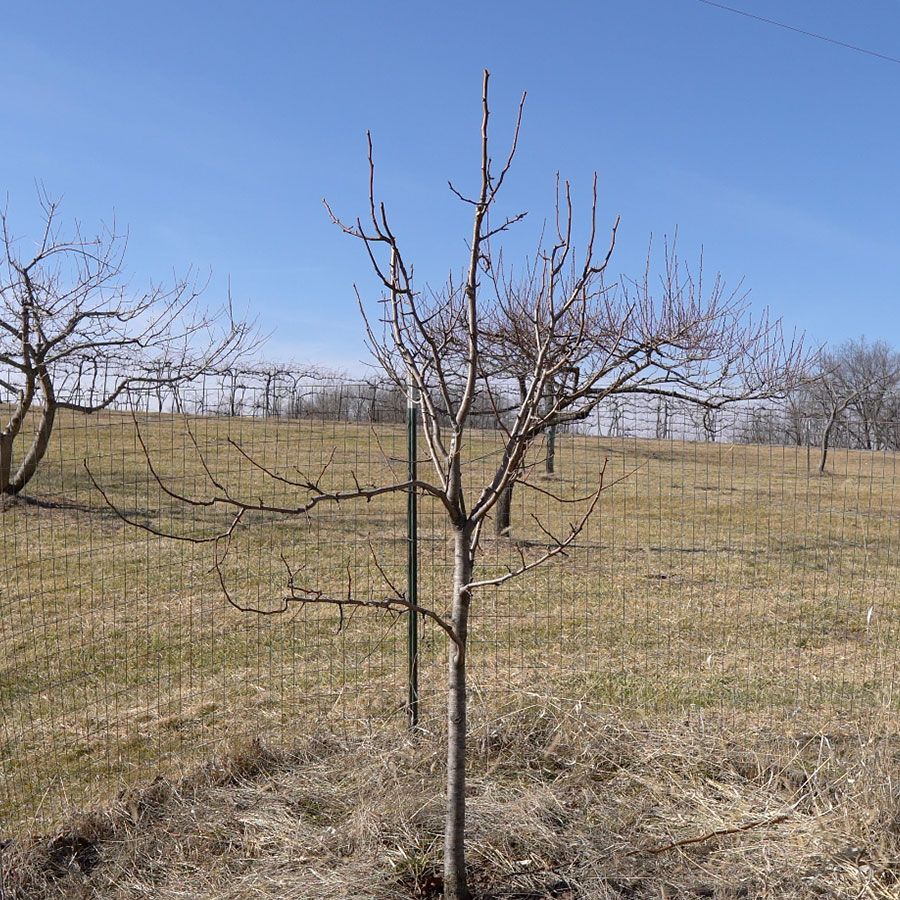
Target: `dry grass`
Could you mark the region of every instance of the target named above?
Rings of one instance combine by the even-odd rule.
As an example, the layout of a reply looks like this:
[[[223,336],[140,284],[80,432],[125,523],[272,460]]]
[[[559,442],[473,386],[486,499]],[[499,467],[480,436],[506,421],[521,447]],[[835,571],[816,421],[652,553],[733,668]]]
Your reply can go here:
[[[685,711],[820,728],[877,714],[896,720],[900,623],[900,503],[897,455],[836,451],[829,477],[808,474],[805,449],[562,436],[556,477],[536,483],[576,498],[594,483],[605,458],[610,488],[580,547],[569,558],[477,599],[472,634],[473,685],[490,696],[537,684],[621,712],[665,717]],[[118,503],[146,523],[195,533],[222,523],[202,510],[187,515],[162,496],[147,471],[130,416],[110,412],[93,418],[62,416],[50,457],[30,490],[45,505],[17,504],[0,514],[0,833],[56,822],[95,799],[161,770],[175,779],[233,738],[262,734],[270,746],[291,747],[311,717],[351,736],[365,718],[398,724],[405,695],[404,623],[360,613],[338,634],[334,611],[309,609],[273,617],[243,616],[226,605],[210,572],[210,548],[162,542],[124,524],[105,509],[81,465],[84,458]],[[405,500],[398,496],[326,511],[308,522],[270,517],[240,532],[228,564],[242,599],[270,605],[283,580],[282,548],[313,584],[344,590],[348,567],[358,588],[381,588],[369,543],[390,575],[402,582],[405,553]],[[352,469],[363,482],[402,476],[405,438],[402,428],[204,417],[191,426],[217,475],[250,496],[289,499],[243,461],[229,439],[278,471],[319,471],[333,449],[330,484],[346,484]],[[482,571],[493,572],[545,540],[532,515],[560,531],[578,506],[552,504],[541,492],[518,491],[512,540],[487,538]],[[164,477],[188,491],[204,491],[201,469],[181,419],[147,415],[140,426]],[[449,549],[439,511],[423,500],[420,598],[441,608],[447,592]],[[423,638],[423,701],[426,712],[441,709],[442,637],[426,628]],[[491,433],[473,433],[469,449],[473,482],[489,467],[498,447]]]
[[[788,735],[744,724],[739,742],[713,719],[635,721],[630,724],[579,704],[535,696],[504,708],[476,705],[472,731],[468,842],[472,874],[478,900],[561,898],[653,898],[896,898],[900,892],[900,795],[896,781],[900,744],[891,729]],[[66,898],[239,900],[321,898],[435,898],[439,891],[443,769],[438,732],[402,739],[392,729],[351,739],[311,732],[289,752],[271,752],[247,745],[179,781],[162,780],[122,794],[114,806],[79,816],[54,833],[7,847],[0,877],[4,900]]]

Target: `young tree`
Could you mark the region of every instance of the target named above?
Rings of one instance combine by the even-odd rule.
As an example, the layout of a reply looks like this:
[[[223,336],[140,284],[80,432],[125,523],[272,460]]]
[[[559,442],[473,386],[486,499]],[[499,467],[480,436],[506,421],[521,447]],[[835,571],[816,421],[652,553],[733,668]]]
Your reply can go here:
[[[132,387],[176,386],[216,366],[227,365],[237,352],[253,343],[250,326],[232,318],[230,306],[222,313],[210,314],[198,306],[198,290],[185,278],[168,287],[153,286],[141,293],[131,294],[121,274],[126,240],[112,228],[86,238],[77,224],[66,234],[59,228],[59,203],[41,194],[42,232],[36,244],[25,250],[11,233],[6,213],[0,214],[3,257],[0,282],[0,385],[13,399],[0,427],[0,495],[18,495],[34,476],[47,449],[57,413],[62,408],[91,414],[107,407]],[[14,461],[17,439],[26,437],[22,427],[30,411],[38,414],[38,423],[15,467]],[[76,381],[69,397],[60,389],[63,380]],[[85,390],[84,378],[90,382],[91,390]]]
[[[232,446],[250,464],[282,486],[301,494],[301,502],[280,504],[241,494],[204,463],[210,488],[207,496],[187,496],[158,475],[148,454],[151,471],[168,498],[191,506],[228,512],[215,534],[170,536],[215,545],[215,568],[224,597],[238,609],[261,611],[241,601],[229,581],[224,561],[239,524],[247,527],[257,515],[309,516],[322,506],[414,490],[438,501],[453,537],[454,568],[444,596],[414,605],[383,571],[384,593],[357,593],[352,583],[341,594],[305,580],[301,569],[285,560],[285,585],[278,609],[324,603],[342,611],[362,608],[423,615],[439,627],[447,637],[447,777],[444,876],[444,897],[460,900],[470,897],[465,858],[467,687],[468,630],[471,606],[480,592],[505,583],[565,553],[584,528],[605,487],[602,476],[582,498],[566,533],[554,534],[543,524],[548,541],[499,575],[478,571],[479,549],[486,521],[509,485],[529,483],[528,451],[546,430],[581,422],[606,397],[658,388],[679,373],[672,397],[714,383],[746,395],[761,382],[783,377],[801,364],[800,344],[785,345],[777,323],[747,321],[743,308],[674,284],[658,302],[649,291],[608,293],[601,280],[613,249],[616,225],[602,253],[597,251],[597,185],[595,177],[586,238],[576,263],[572,200],[568,183],[558,189],[555,238],[540,248],[531,267],[532,291],[516,291],[516,280],[504,272],[496,240],[525,214],[491,219],[516,152],[524,100],[520,104],[510,150],[498,170],[489,153],[488,72],[484,73],[481,103],[482,119],[478,179],[472,195],[450,188],[473,212],[463,277],[450,280],[440,291],[417,291],[409,262],[375,189],[375,171],[370,137],[368,221],[344,222],[328,208],[335,222],[363,245],[382,290],[382,328],[376,328],[361,300],[369,342],[376,359],[398,387],[410,383],[419,396],[430,475],[386,484],[360,484],[355,477],[344,488],[333,488],[323,477],[289,474],[267,467],[238,444]],[[495,469],[475,486],[466,475],[465,451],[476,418],[491,415],[502,446]],[[495,366],[494,344],[502,330],[527,321],[529,367],[506,377]],[[148,527],[119,510],[120,515],[138,527]],[[725,358],[716,348],[733,349]]]

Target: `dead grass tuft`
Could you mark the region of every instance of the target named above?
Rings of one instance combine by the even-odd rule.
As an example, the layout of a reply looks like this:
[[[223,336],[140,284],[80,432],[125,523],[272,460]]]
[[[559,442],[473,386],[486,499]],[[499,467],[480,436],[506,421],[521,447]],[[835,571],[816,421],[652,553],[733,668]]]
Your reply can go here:
[[[853,897],[885,900],[900,897],[900,789],[896,783],[900,742],[887,726],[809,734],[778,734],[742,721],[738,729],[707,719],[625,722],[573,702],[535,696],[499,708],[476,705],[472,729],[468,843],[476,896],[482,900],[558,898],[794,898]],[[242,745],[177,782],[158,779],[141,789],[122,794],[112,807],[80,816],[60,831],[6,847],[0,877],[3,900],[46,898],[281,898],[431,898],[440,896],[443,770],[440,727],[436,725],[413,737],[387,729],[353,740],[322,733],[288,753],[276,753],[256,743]]]

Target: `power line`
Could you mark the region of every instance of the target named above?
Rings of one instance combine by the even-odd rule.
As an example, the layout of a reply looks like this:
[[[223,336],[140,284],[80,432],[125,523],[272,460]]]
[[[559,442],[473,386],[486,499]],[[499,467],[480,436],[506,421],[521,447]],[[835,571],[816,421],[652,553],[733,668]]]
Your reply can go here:
[[[900,64],[900,58],[895,57],[855,45],[771,19],[761,16],[712,0],[698,0],[698,2],[751,19],[819,40],[893,63]]]

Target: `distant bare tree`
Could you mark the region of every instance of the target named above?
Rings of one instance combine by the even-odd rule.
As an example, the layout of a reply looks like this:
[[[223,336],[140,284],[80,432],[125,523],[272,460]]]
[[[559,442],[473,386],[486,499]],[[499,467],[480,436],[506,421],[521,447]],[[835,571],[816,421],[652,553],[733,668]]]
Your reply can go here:
[[[132,388],[176,387],[207,369],[228,363],[238,351],[253,343],[249,325],[234,320],[229,306],[219,314],[209,314],[198,305],[198,289],[186,278],[167,287],[157,286],[132,294],[121,275],[126,239],[111,228],[86,237],[77,224],[67,233],[60,231],[58,203],[41,193],[42,234],[26,249],[13,237],[5,211],[1,216],[3,256],[0,273],[0,385],[13,399],[0,431],[0,495],[17,495],[33,478],[47,449],[58,410],[67,409],[93,413],[106,408]],[[38,423],[18,464],[14,465],[16,443],[29,412],[38,414]],[[68,397],[58,390],[61,380],[72,375],[74,363],[95,390],[85,392],[80,382]],[[110,383],[106,377],[110,369],[121,374]]]
[[[739,402],[783,397],[798,379],[800,366],[771,363],[772,352],[785,349],[779,323],[770,323],[765,311],[756,323],[751,318],[747,292],[740,287],[728,290],[720,273],[706,279],[702,257],[694,270],[679,258],[675,243],[664,242],[661,272],[654,274],[652,246],[640,279],[621,278],[610,288],[600,283],[579,342],[578,355],[549,378],[541,401],[550,409],[584,378],[585,370],[598,376],[584,394],[597,402],[614,398],[642,400],[664,403],[676,403],[692,411],[705,441],[717,441],[721,425],[719,411]],[[491,319],[485,325],[487,369],[497,378],[504,373],[514,383],[521,403],[535,365],[534,308],[545,288],[539,256],[537,265],[528,267],[524,279],[505,279],[501,261],[488,270],[496,295],[501,298]],[[513,482],[497,506],[494,531],[501,536],[510,532]],[[547,472],[554,472],[557,423],[551,419],[546,432]],[[561,283],[570,291],[578,282],[578,269],[561,274]],[[560,334],[550,354],[563,353],[570,334]],[[668,405],[663,419],[657,419],[657,429],[669,430]]]
[[[649,291],[610,297],[601,280],[614,245],[615,225],[608,245],[598,255],[596,178],[590,208],[588,237],[574,265],[573,204],[567,183],[558,194],[555,232],[551,244],[540,247],[532,267],[533,291],[518,292],[503,270],[496,242],[523,214],[490,220],[516,151],[522,105],[508,155],[498,171],[489,152],[488,72],[484,72],[478,185],[472,195],[450,188],[472,210],[472,225],[463,275],[436,291],[419,292],[385,207],[377,198],[370,138],[368,219],[347,223],[332,215],[342,229],[362,243],[384,293],[380,328],[366,318],[370,346],[378,362],[398,387],[411,383],[419,395],[430,475],[382,484],[360,484],[355,477],[342,490],[325,485],[324,476],[269,469],[235,442],[233,449],[258,470],[305,498],[299,503],[282,505],[242,494],[207,467],[208,493],[202,497],[184,495],[157,475],[158,485],[169,497],[187,505],[228,511],[220,529],[208,535],[171,536],[214,545],[214,564],[224,596],[239,609],[261,612],[256,604],[242,601],[229,583],[223,562],[238,525],[249,526],[255,517],[276,514],[305,517],[326,505],[414,490],[437,500],[453,535],[454,565],[444,595],[416,606],[373,559],[385,582],[383,593],[358,592],[351,581],[343,593],[332,593],[305,579],[301,568],[285,560],[286,582],[276,610],[322,603],[350,612],[358,608],[424,615],[443,631],[448,641],[447,799],[444,847],[444,897],[459,900],[470,898],[465,853],[468,626],[471,606],[479,592],[508,582],[565,553],[582,531],[606,487],[602,475],[581,498],[565,498],[530,483],[529,449],[549,428],[573,425],[586,419],[604,398],[627,392],[662,391],[668,378],[674,397],[716,384],[743,396],[794,371],[802,363],[802,347],[783,342],[777,322],[748,323],[742,307],[675,282],[657,301]],[[521,549],[518,563],[499,575],[477,571],[483,529],[504,491],[516,481],[568,504],[573,518],[564,533],[553,533],[541,522],[547,543],[541,548]],[[531,367],[515,392],[495,368],[490,346],[501,328],[529,321]],[[476,412],[491,413],[502,443],[496,466],[481,483],[470,485],[464,477],[466,448]],[[120,510],[119,515],[139,527],[149,527]]]
[[[669,402],[663,398],[657,400],[656,409],[656,414],[655,437],[659,440],[665,440],[669,438],[670,418],[670,413]]]
[[[607,434],[611,437],[625,437],[625,432],[623,422],[623,410],[622,405],[614,395],[610,400],[609,406],[610,412],[610,422]]]
[[[900,354],[883,341],[869,343],[864,337],[846,342],[829,358],[829,380],[840,385],[843,392],[853,395],[849,405],[847,426],[853,445],[866,450],[884,449],[887,443],[885,427],[896,414],[898,392],[900,388]]]
[[[817,375],[804,389],[807,403],[818,410],[818,418],[821,425],[819,474],[825,473],[828,453],[836,427],[841,423],[847,431],[847,445],[867,449],[881,448],[889,441],[894,417],[897,413],[896,399],[900,385],[900,355],[883,342],[871,344],[863,338],[846,342],[835,350],[821,355]]]

